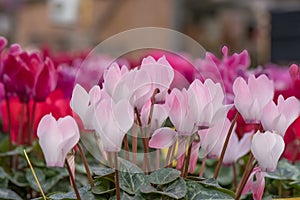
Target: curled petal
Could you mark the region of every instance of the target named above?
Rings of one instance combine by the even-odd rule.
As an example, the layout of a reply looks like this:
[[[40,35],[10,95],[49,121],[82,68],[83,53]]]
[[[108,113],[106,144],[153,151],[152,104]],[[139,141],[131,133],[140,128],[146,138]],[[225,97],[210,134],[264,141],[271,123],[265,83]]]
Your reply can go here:
[[[254,168],[248,179],[244,188],[242,192],[242,194],[245,194],[251,190],[253,194],[253,199],[256,200],[261,200],[263,195],[265,184],[264,174],[259,167],[255,167],[257,168]],[[254,175],[256,179],[254,182]]]
[[[169,147],[176,142],[177,138],[177,132],[168,127],[164,127],[164,128],[157,129],[153,134],[149,142],[149,147],[159,149],[165,148]]]

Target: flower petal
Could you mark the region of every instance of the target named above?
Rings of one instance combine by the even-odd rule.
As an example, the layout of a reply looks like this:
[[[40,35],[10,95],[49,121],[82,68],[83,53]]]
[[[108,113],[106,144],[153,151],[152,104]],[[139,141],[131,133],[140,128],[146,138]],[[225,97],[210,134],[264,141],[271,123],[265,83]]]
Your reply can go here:
[[[169,147],[176,142],[177,138],[177,132],[168,127],[164,127],[164,128],[157,129],[153,134],[149,142],[149,147],[159,149],[165,148]]]

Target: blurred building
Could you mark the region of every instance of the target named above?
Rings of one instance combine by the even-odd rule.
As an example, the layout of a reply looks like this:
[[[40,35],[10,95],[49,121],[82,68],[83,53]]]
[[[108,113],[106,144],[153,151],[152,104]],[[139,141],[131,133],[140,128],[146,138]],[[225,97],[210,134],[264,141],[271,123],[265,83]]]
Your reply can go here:
[[[219,54],[221,47],[225,44],[229,46],[231,52],[236,52],[246,48],[251,54],[253,65],[265,63],[271,60],[277,61],[284,60],[284,58],[274,59],[274,53],[284,46],[270,44],[276,44],[278,38],[284,42],[284,31],[279,32],[279,37],[275,33],[275,39],[271,29],[272,19],[272,13],[298,11],[300,10],[300,3],[295,0],[258,0],[250,1],[228,0],[126,0],[0,0],[0,34],[6,36],[11,41],[20,43],[24,46],[38,46],[46,44],[55,50],[81,50],[90,47],[117,33],[133,28],[148,26],[163,27],[177,30],[186,34],[196,40],[207,50]],[[296,21],[291,27],[300,22]]]

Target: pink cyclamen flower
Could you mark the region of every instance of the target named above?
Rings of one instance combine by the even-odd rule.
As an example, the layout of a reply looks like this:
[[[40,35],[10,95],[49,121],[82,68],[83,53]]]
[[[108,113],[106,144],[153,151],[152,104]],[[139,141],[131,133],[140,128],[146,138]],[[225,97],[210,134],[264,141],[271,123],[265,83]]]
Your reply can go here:
[[[231,135],[229,141],[223,160],[223,164],[227,165],[231,165],[231,164],[236,162],[238,159],[247,154],[250,150],[251,146],[251,142],[253,134],[253,132],[245,133],[241,139],[239,140],[237,135],[235,131],[235,126]],[[230,126],[230,124],[226,123],[226,128],[222,130],[222,132],[217,140],[217,142],[209,154],[210,157],[219,157],[221,153],[227,134]]]
[[[230,55],[229,56],[228,51],[229,51],[227,46],[222,46],[222,52],[223,56],[220,60],[213,54],[209,52],[206,53],[205,59],[196,60],[196,66],[198,70],[196,73],[196,77],[201,79],[205,79],[209,78],[216,82],[221,83],[224,87],[226,95],[226,102],[231,103],[233,102],[233,96],[232,85],[235,79],[240,75],[244,76],[246,74],[246,70],[250,64],[250,57],[246,49],[241,52]]]
[[[206,79],[204,83],[197,79],[193,81],[188,90],[188,102],[190,106],[190,112],[194,114],[196,118],[197,126],[200,128],[207,128],[212,126],[216,123],[220,122],[224,122],[229,108],[231,106],[224,106],[224,93],[220,84],[221,83],[215,83],[210,79]]]
[[[299,100],[294,97],[290,97],[285,100],[284,99],[282,95],[279,95],[277,105],[272,101],[268,103],[264,109],[263,108],[262,120],[262,124],[264,129],[266,130],[270,130],[275,131],[275,132],[283,137],[284,136],[287,129],[299,115],[300,109],[300,107]]]
[[[269,131],[263,132],[257,131],[255,135],[253,137],[251,147],[251,151],[253,155],[257,161],[259,166],[262,170],[262,171],[271,172],[275,171],[278,161],[280,157],[284,150],[285,144],[283,138],[279,135],[275,133]]]
[[[126,66],[122,66],[121,69],[117,63],[113,63],[108,69],[104,71],[104,81],[103,86],[107,93],[111,96],[113,95],[115,88],[118,83],[124,75],[128,73],[129,70],[128,69]]]
[[[72,97],[70,103],[70,105],[73,111],[78,114],[82,121],[86,129],[94,129],[93,122],[95,108],[100,101],[108,96],[105,91],[100,89],[101,88],[97,85],[93,86],[89,92],[88,94],[85,89],[80,85],[76,84],[73,90]]]
[[[170,120],[176,129],[176,130],[180,135],[189,136],[193,134],[197,129],[197,111],[194,106],[195,106],[195,104],[191,104],[189,103],[188,94],[185,88],[181,91],[175,88],[174,88],[169,95],[166,96],[166,106],[168,110]]]
[[[253,195],[253,199],[256,200],[261,200],[263,195],[265,184],[264,173],[259,167],[255,167],[250,175],[242,192],[242,194],[245,194],[251,190],[251,191]],[[255,175],[255,180],[254,178]]]
[[[247,123],[260,123],[263,108],[273,99],[274,93],[274,85],[273,81],[269,79],[266,75],[261,75],[255,79],[255,75],[250,75],[247,83],[243,78],[239,77],[234,81],[233,87],[233,91],[235,95],[234,100],[234,104],[236,108],[242,116]]]
[[[226,118],[222,123],[222,121],[216,124],[212,127],[207,129],[197,131],[200,137],[201,154],[205,156],[209,155],[211,157],[218,157],[221,151],[227,134],[230,126],[230,122],[228,118]]]
[[[143,60],[140,69],[136,68],[127,72],[122,66],[121,70],[115,65],[104,74],[104,87],[115,102],[125,99],[129,100],[132,106],[140,110],[143,106],[151,97],[155,89],[157,88],[161,91],[155,98],[159,100],[164,100],[166,94],[173,80],[174,76],[174,72],[172,68],[166,60],[164,56],[156,61],[152,57],[148,57]]]
[[[133,109],[128,100],[122,100],[116,103],[110,98],[106,98],[99,103],[96,107],[95,112],[95,118],[93,119],[94,127],[102,142],[103,149],[108,152],[119,152],[121,149],[123,139],[126,133],[129,131],[133,124],[134,120],[134,116]]]
[[[164,123],[168,116],[167,110],[165,104],[154,104],[153,107],[153,111],[150,126],[150,131],[152,132],[162,126],[163,122]],[[143,127],[147,127],[148,125],[148,121],[150,113],[151,105],[151,100],[148,100],[143,106],[140,114],[141,114],[140,118],[141,118],[142,125]]]
[[[52,167],[63,167],[67,155],[70,150],[78,143],[80,136],[78,127],[75,121],[72,117],[68,116],[61,118],[56,121],[52,114],[46,114],[41,120],[38,126],[37,133],[39,140],[39,142],[45,157],[47,166]]]

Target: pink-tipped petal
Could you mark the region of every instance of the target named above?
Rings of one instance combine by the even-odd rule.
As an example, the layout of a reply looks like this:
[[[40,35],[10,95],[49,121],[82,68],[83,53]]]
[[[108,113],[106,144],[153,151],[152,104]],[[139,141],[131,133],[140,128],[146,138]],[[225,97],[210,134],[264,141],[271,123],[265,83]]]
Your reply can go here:
[[[169,147],[176,142],[177,138],[177,132],[167,127],[162,128],[158,129],[153,133],[153,134],[149,142],[149,146],[152,148],[160,149]]]

